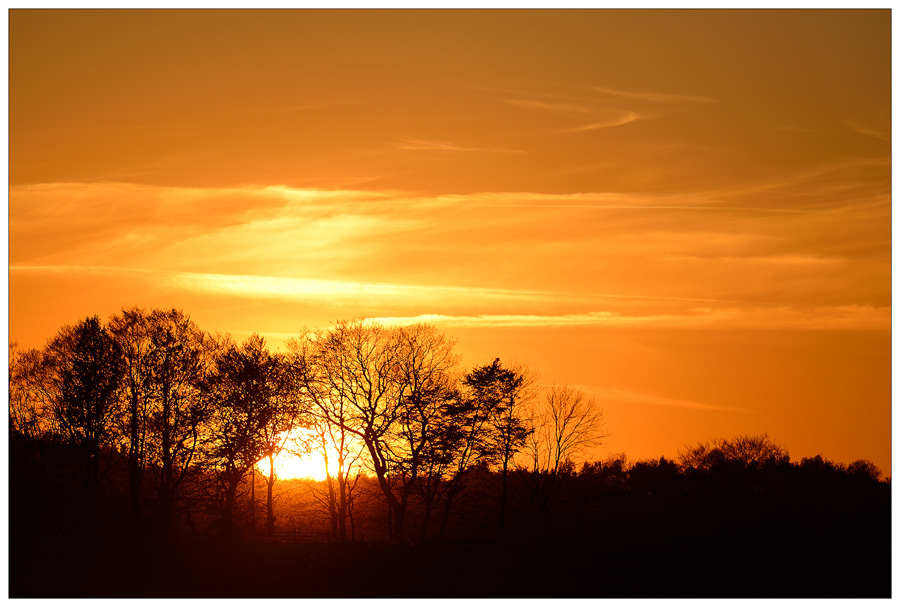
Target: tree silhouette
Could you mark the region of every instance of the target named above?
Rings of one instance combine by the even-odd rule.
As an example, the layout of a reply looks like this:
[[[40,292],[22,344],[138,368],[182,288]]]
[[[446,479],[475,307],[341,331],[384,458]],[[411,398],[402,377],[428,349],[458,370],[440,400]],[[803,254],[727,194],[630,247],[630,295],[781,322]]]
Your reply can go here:
[[[451,341],[431,326],[389,328],[365,321],[347,321],[292,341],[289,355],[273,354],[258,334],[237,345],[227,336],[204,334],[182,311],[129,308],[114,316],[106,328],[96,316],[64,328],[41,350],[9,349],[10,592],[12,596],[170,596],[255,595],[390,596],[583,596],[597,593],[595,573],[601,573],[604,594],[663,596],[883,596],[890,591],[890,484],[871,461],[857,460],[845,466],[818,456],[792,463],[786,450],[766,435],[717,439],[684,448],[678,464],[664,457],[630,464],[623,452],[576,467],[603,440],[602,411],[572,387],[549,387],[540,401],[531,399],[535,379],[520,366],[504,366],[498,360],[460,372]],[[257,490],[246,472],[266,462],[266,542],[216,541],[225,534],[235,540],[242,493]],[[317,448],[327,461],[325,481],[276,479],[275,459],[289,437],[307,437],[289,448],[305,456]],[[158,496],[160,534],[128,534],[154,520],[154,502],[142,503],[152,487]],[[537,569],[520,564],[524,545],[555,556]],[[213,487],[220,491],[220,509],[212,513],[199,496]],[[498,502],[503,541],[495,541]],[[313,543],[327,537],[357,542]]]
[[[545,515],[556,494],[563,466],[589,449],[599,446],[605,436],[603,432],[603,414],[593,399],[587,400],[583,393],[568,386],[553,385],[546,390],[544,399],[535,403],[530,416],[531,431],[528,436],[525,448],[531,469],[530,490],[540,515]]]
[[[268,352],[263,339],[254,334],[240,346],[229,342],[215,359],[214,369],[204,379],[212,414],[210,420],[208,441],[205,451],[206,459],[214,471],[221,487],[223,500],[221,505],[222,525],[226,536],[234,536],[234,511],[238,488],[245,475],[272,447],[262,429],[269,424],[282,398],[284,390],[273,373],[278,363]]]
[[[115,445],[118,397],[124,366],[121,349],[102,325],[98,315],[87,318],[76,325],[63,328],[48,345],[48,363],[52,371],[49,376],[54,395],[52,410],[55,419],[68,442],[76,451],[84,492],[84,503],[88,526],[94,526],[96,514],[95,508],[96,496],[102,475],[101,466],[101,449]]]
[[[498,532],[500,536],[504,535],[507,504],[509,469],[514,457],[524,445],[531,431],[525,424],[524,416],[526,408],[535,396],[536,377],[524,367],[506,368],[502,366],[499,359],[495,359],[491,364],[474,368],[462,381],[469,391],[467,411],[455,413],[464,413],[463,417],[468,422],[458,428],[464,428],[466,445],[463,453],[469,457],[476,456],[486,462],[499,464],[501,475],[501,490]],[[453,497],[452,492],[449,496],[448,509]],[[485,423],[488,432],[482,432]]]
[[[432,422],[439,416],[442,401],[450,397],[452,382],[450,378],[456,359],[452,351],[453,344],[432,327],[421,325],[391,329],[360,320],[339,322],[331,331],[311,335],[306,346],[306,386],[319,411],[328,423],[337,425],[362,440],[368,452],[369,461],[387,503],[390,523],[389,534],[394,538],[402,538],[405,514],[413,491],[418,483],[426,447],[433,439]]]
[[[11,448],[15,448],[27,464],[28,471],[31,476],[41,477],[47,473],[50,457],[49,448],[58,433],[52,416],[52,393],[47,379],[48,367],[48,360],[43,351],[37,349],[21,350],[16,343],[12,341],[9,352],[9,423]]]
[[[389,476],[391,460],[390,445],[392,426],[399,417],[404,388],[398,381],[398,352],[396,334],[380,326],[357,320],[338,323],[331,331],[313,336],[311,353],[306,380],[309,393],[315,398],[318,409],[329,423],[336,424],[360,438],[366,446],[372,468],[388,506],[391,524],[401,505],[393,493]]]
[[[112,317],[109,322],[109,329],[122,350],[125,366],[123,392],[126,402],[127,419],[123,434],[124,444],[128,454],[129,492],[131,507],[133,536],[137,536],[139,531],[141,487],[147,461],[148,419],[151,403],[151,385],[153,344],[150,318],[146,312],[139,308],[129,308]]]
[[[395,527],[399,538],[402,533],[404,518],[410,499],[421,481],[427,462],[444,457],[438,450],[447,445],[441,441],[443,427],[452,422],[444,417],[449,405],[459,398],[452,373],[459,359],[453,352],[453,343],[432,326],[420,324],[396,329],[399,344],[398,375],[403,388],[398,418],[388,443],[391,456],[391,468],[399,494],[398,505],[394,511]]]
[[[772,484],[779,479],[773,472],[789,465],[789,453],[765,434],[755,436],[739,436],[732,439],[716,439],[698,444],[679,452],[679,457],[692,492],[701,503],[697,506],[706,510],[711,524],[728,528],[736,526],[755,516],[764,501],[763,496],[772,490]]]
[[[742,435],[729,440],[720,438],[712,441],[702,443],[679,452],[680,461],[685,467],[707,471],[718,465],[729,462],[734,462],[749,468],[757,468],[769,465],[786,463],[790,460],[788,452],[777,444],[766,434],[755,436]]]
[[[297,388],[297,379],[286,356],[270,354],[263,338],[254,333],[244,345],[244,349],[254,362],[264,384],[259,404],[260,410],[258,428],[262,441],[262,453],[268,461],[270,471],[265,475],[267,492],[266,501],[266,532],[270,537],[274,532],[275,524],[274,501],[274,486],[277,479],[275,468],[275,460],[285,448],[293,430],[302,425],[308,425],[304,403],[300,392]]]
[[[311,403],[305,412],[305,419],[313,435],[301,441],[292,452],[300,458],[313,451],[318,451],[322,458],[326,476],[325,505],[329,513],[332,533],[342,541],[348,539],[348,522],[352,523],[349,534],[353,536],[352,521],[353,491],[360,478],[363,452],[367,447],[358,435],[348,430],[351,422],[353,407],[342,391],[330,388],[330,382],[316,362],[322,354],[319,348],[322,340],[328,339],[322,332],[288,340],[287,345],[290,355],[289,362],[295,382],[294,392]],[[332,462],[337,469],[332,475]]]
[[[847,466],[847,472],[853,477],[864,481],[877,482],[881,476],[881,473],[879,469],[875,464],[868,460],[856,460]]]
[[[204,393],[204,375],[218,347],[216,340],[204,334],[181,310],[153,310],[147,318],[150,341],[148,354],[149,372],[143,383],[149,399],[147,417],[147,452],[159,501],[162,532],[165,537],[171,535],[176,503],[183,484],[193,471],[201,441],[202,426],[210,414],[210,404]]]

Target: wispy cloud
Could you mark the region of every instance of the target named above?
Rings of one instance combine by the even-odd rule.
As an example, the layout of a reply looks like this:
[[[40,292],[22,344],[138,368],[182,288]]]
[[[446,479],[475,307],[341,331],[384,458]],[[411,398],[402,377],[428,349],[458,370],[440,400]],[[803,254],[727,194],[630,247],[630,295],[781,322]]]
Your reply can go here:
[[[488,300],[521,300],[546,297],[538,292],[447,286],[385,284],[252,275],[230,275],[180,272],[171,274],[168,278],[172,285],[179,288],[247,297],[306,300],[313,299],[325,299],[331,301],[356,302],[375,302],[389,300],[418,304],[429,303],[433,304],[450,299]]]
[[[790,194],[794,201],[813,198],[819,207],[834,206],[835,202],[843,203],[841,193],[853,192],[852,196],[858,205],[860,189],[876,192],[889,191],[890,182],[885,170],[891,167],[890,155],[879,158],[853,158],[807,166],[770,179],[743,184],[738,184],[716,191],[708,191],[706,195],[709,199],[730,199],[765,194]],[[878,179],[883,174],[886,179]]]
[[[605,87],[593,87],[593,90],[602,95],[639,101],[644,101],[654,103],[712,103],[717,101],[709,97],[674,94],[628,91]]]
[[[809,209],[801,209],[721,204],[721,200],[713,196],[690,194],[660,194],[648,195],[611,192],[586,192],[570,194],[548,194],[525,192],[480,192],[466,195],[446,195],[428,198],[435,203],[448,203],[460,206],[504,207],[601,210],[670,210],[707,211],[719,213],[732,211],[770,213],[811,213]]]
[[[666,255],[663,259],[674,261],[684,261],[708,263],[741,265],[758,264],[776,266],[834,266],[847,263],[848,259],[834,256],[808,255],[780,255],[758,256],[706,256],[684,255]]]
[[[595,107],[585,104],[577,104],[564,102],[550,101],[544,101],[535,99],[515,98],[503,99],[503,101],[509,104],[526,109],[532,110],[562,113],[577,113],[581,114],[593,111]]]
[[[872,128],[855,121],[851,121],[848,125],[854,132],[885,141],[891,141],[891,136],[890,131],[886,132]]]
[[[595,395],[603,403],[603,401],[621,403],[632,405],[642,405],[714,411],[725,411],[738,412],[747,410],[740,408],[703,403],[688,400],[672,398],[656,394],[614,388],[577,385],[576,388]]]
[[[632,315],[612,312],[598,312],[556,315],[495,315],[455,316],[428,314],[411,317],[379,317],[371,320],[394,325],[404,325],[420,323],[431,323],[445,326],[466,327],[566,327],[688,329],[769,330],[883,330],[890,328],[890,307],[856,306],[836,306],[811,308],[772,307],[760,308],[694,308],[682,314]]]
[[[524,153],[524,150],[487,146],[473,146],[463,145],[441,140],[411,139],[403,139],[393,144],[396,149],[416,151],[461,152],[494,153]]]
[[[274,276],[186,272],[110,266],[31,265],[18,264],[8,267],[12,274],[51,274],[68,276],[91,275],[113,281],[124,277],[144,280],[157,288],[230,297],[291,302],[324,303],[336,307],[351,306],[371,308],[449,310],[462,307],[476,309],[544,306],[565,304],[582,306],[606,300],[642,300],[656,305],[628,306],[597,311],[556,314],[476,314],[462,315],[437,312],[407,316],[381,316],[371,320],[393,325],[408,325],[422,322],[454,327],[505,328],[577,327],[615,329],[771,330],[890,330],[891,307],[869,306],[753,306],[713,300],[698,301],[690,298],[642,297],[603,294],[579,296],[552,292],[461,286],[389,284]]]
[[[410,305],[437,304],[441,302],[467,300],[471,303],[483,302],[487,300],[523,302],[530,300],[551,300],[555,295],[532,291],[452,286],[409,285],[313,279],[275,276],[243,275],[170,271],[110,266],[34,265],[10,265],[9,271],[19,273],[45,273],[70,275],[87,274],[107,276],[127,276],[148,278],[161,286],[182,290],[251,298],[310,301],[321,300],[339,304],[366,302],[374,305],[389,302]]]
[[[606,120],[602,120],[577,127],[568,130],[571,132],[576,132],[596,130],[620,126],[634,122],[641,118],[641,116],[635,112],[629,112],[624,113],[618,117]]]
[[[301,103],[288,106],[288,111],[293,112],[306,112],[341,106],[351,105],[353,103],[349,101],[338,101],[336,102],[321,102]]]
[[[802,207],[752,206],[768,200],[772,190],[760,189],[764,196],[725,191],[672,194],[605,192],[554,194],[535,192],[491,192],[427,196],[395,191],[314,190],[281,186],[216,189],[171,188],[125,184],[49,184],[10,190],[10,273],[44,272],[47,277],[92,272],[92,283],[116,290],[116,275],[135,293],[140,285],[152,285],[155,293],[187,293],[285,303],[308,302],[321,308],[352,306],[355,314],[402,318],[433,314],[432,321],[462,326],[542,326],[713,329],[886,329],[890,324],[890,244],[890,204],[857,197],[845,213]],[[850,166],[828,177],[836,184],[859,174]]]

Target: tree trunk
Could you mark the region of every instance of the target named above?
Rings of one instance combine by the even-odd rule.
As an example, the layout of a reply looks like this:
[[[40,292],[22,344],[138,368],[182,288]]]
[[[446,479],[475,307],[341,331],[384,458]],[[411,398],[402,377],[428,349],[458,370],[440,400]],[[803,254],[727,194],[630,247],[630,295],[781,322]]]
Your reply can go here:
[[[223,511],[223,533],[226,538],[231,539],[234,537],[234,525],[233,514],[239,476],[236,481],[233,473],[231,478],[227,479],[226,486],[225,501]]]
[[[427,500],[424,513],[420,536],[420,540],[423,544],[427,542],[428,534],[428,530],[433,509],[433,505],[430,500]]]
[[[255,490],[255,466],[251,465],[250,468],[250,511],[250,523],[251,527],[250,532],[251,537],[255,537],[256,531],[256,513]]]
[[[388,505],[387,514],[387,522],[388,538],[391,542],[394,540],[393,519],[393,509],[390,501],[387,501],[387,507]]]
[[[448,489],[445,497],[444,504],[438,536],[438,540],[443,540],[445,535],[446,529],[448,525],[451,509],[456,496],[459,490],[458,487],[457,477]]]
[[[343,538],[347,540],[347,524],[349,521],[349,538],[352,542],[356,540],[353,501],[353,491],[359,478],[358,473],[356,479],[351,485],[347,476],[343,477],[344,484],[342,490],[342,507],[345,514],[345,520],[343,532]]]
[[[140,487],[142,479],[141,452],[139,441],[138,396],[133,394],[131,400],[130,413],[131,417],[130,426],[129,471],[129,491],[131,507],[131,525],[132,539],[137,539],[140,531]]]
[[[169,539],[172,529],[172,498],[171,494],[172,482],[172,460],[170,430],[169,424],[170,420],[169,385],[167,380],[163,385],[163,409],[162,416],[163,420],[162,431],[162,471],[161,484],[159,494],[163,538]]]
[[[388,510],[388,536],[393,541],[398,540],[402,532],[403,514],[400,502],[398,501],[391,488],[387,476],[387,467],[374,443],[366,438],[365,441],[373,462],[374,468],[379,485],[387,502]]]
[[[330,526],[332,533],[336,533],[338,528],[338,515],[337,500],[334,488],[334,480],[326,466],[326,476],[327,500]]]
[[[162,538],[168,538],[172,530],[172,503],[169,484],[164,476],[159,489],[159,495],[160,517]]]
[[[137,539],[140,533],[140,497],[141,471],[139,466],[131,465],[130,474],[130,490],[129,490],[131,509],[131,531],[133,539]]]
[[[346,480],[343,474],[341,465],[339,466],[338,475],[338,483],[337,526],[337,536],[340,541],[346,541],[347,537],[347,523],[346,519],[347,513]]]
[[[91,536],[95,533],[97,525],[96,506],[96,496],[99,483],[99,449],[88,443],[85,450],[86,452],[85,471],[83,479],[84,483],[84,501],[86,530]]]
[[[275,520],[274,510],[273,489],[276,479],[274,467],[274,455],[270,455],[269,459],[270,467],[270,473],[267,482],[267,508],[266,531],[267,536],[271,538],[274,534]]]
[[[403,537],[403,529],[405,514],[405,508],[397,507],[394,512],[394,522],[393,526],[394,532],[394,540],[399,542]]]
[[[339,526],[338,500],[334,488],[334,479],[330,472],[330,464],[326,442],[324,433],[320,435],[322,457],[323,457],[326,476],[325,480],[327,492],[327,504],[329,516],[330,530],[332,534],[337,534]]]
[[[428,538],[428,532],[436,506],[440,499],[440,494],[442,479],[431,470],[425,478],[425,485],[423,493],[424,511],[423,522],[421,532],[421,542],[426,542]]]
[[[353,507],[348,504],[348,514],[350,529],[350,537],[351,541],[356,541],[355,526],[355,522],[353,514]]]
[[[498,532],[500,539],[503,539],[505,534],[505,518],[506,514],[507,492],[508,466],[508,459],[504,458],[501,477],[502,481],[500,515],[499,519]]]

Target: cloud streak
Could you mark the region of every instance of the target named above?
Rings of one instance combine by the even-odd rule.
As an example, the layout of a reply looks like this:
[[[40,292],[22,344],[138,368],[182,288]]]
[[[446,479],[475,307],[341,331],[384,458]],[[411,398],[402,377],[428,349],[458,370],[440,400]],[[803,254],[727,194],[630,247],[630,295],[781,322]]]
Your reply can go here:
[[[606,87],[593,87],[593,90],[601,95],[638,101],[642,101],[654,103],[713,103],[718,101],[708,97],[698,96],[644,92],[628,91]]]
[[[740,412],[748,410],[740,408],[696,402],[688,400],[671,398],[655,394],[605,387],[579,386],[577,388],[595,395],[601,401],[621,403],[631,405],[647,405],[651,406],[712,411]]]
[[[764,308],[696,308],[682,314],[632,315],[606,311],[563,315],[496,315],[454,316],[435,314],[426,314],[413,317],[377,317],[373,321],[394,325],[429,323],[445,326],[494,328],[513,327],[581,327],[619,329],[797,330],[801,331],[844,330],[884,330],[890,328],[891,307],[855,306],[842,306],[807,308],[782,307]]]
[[[10,274],[43,272],[48,277],[88,272],[114,292],[117,276],[128,276],[155,286],[155,292],[196,293],[221,298],[353,307],[357,314],[396,318],[428,318],[445,325],[497,327],[564,327],[819,330],[890,328],[889,204],[860,197],[854,209],[837,214],[828,209],[738,205],[755,201],[745,189],[737,201],[723,191],[675,194],[494,192],[424,196],[395,191],[330,191],[279,186],[218,189],[169,188],[120,184],[52,184],[10,190]]]
[[[388,306],[395,309],[423,307],[436,310],[464,307],[528,306],[559,304],[565,302],[589,305],[592,301],[641,299],[658,301],[657,310],[669,309],[664,313],[642,313],[608,310],[558,314],[469,314],[424,313],[412,316],[375,316],[372,321],[393,325],[428,323],[451,327],[509,328],[556,328],[575,327],[611,329],[758,330],[829,331],[842,330],[865,331],[890,329],[891,308],[887,306],[753,306],[707,300],[705,306],[697,307],[698,301],[680,298],[631,297],[618,295],[578,296],[536,291],[448,286],[435,286],[371,283],[270,276],[183,272],[109,266],[70,266],[10,265],[9,272],[17,274],[91,275],[114,280],[118,277],[129,277],[147,280],[158,287],[187,292],[252,299],[307,302],[324,302],[336,306]]]
[[[889,142],[891,141],[891,137],[890,132],[884,132],[861,124],[857,122],[850,122],[848,125],[851,129],[853,131],[860,134],[878,139]]]
[[[577,132],[597,130],[616,127],[631,123],[638,120],[642,117],[635,112],[628,111],[616,118],[594,122],[567,130],[571,132]]]
[[[412,139],[403,139],[393,144],[396,149],[412,151],[458,152],[477,153],[487,153],[518,154],[525,153],[524,150],[497,147],[483,146],[466,146],[442,140]]]
[[[576,104],[564,102],[544,101],[533,99],[520,99],[504,99],[503,101],[509,104],[526,109],[540,111],[569,114],[574,113],[581,114],[588,113],[596,109],[591,106],[583,104]]]
[[[552,299],[552,295],[533,291],[475,288],[471,287],[386,284],[271,276],[184,272],[110,266],[32,265],[11,265],[8,269],[12,272],[33,273],[82,274],[149,277],[172,287],[186,290],[216,293],[247,297],[285,299],[354,299],[391,298],[406,299],[411,298],[440,300],[449,297],[468,297],[478,299],[514,299],[519,301],[531,299]]]

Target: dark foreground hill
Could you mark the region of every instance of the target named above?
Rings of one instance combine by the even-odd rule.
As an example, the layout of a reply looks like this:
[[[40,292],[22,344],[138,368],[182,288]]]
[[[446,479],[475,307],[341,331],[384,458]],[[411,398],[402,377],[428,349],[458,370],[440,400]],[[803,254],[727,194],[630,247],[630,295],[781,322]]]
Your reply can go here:
[[[783,457],[760,465],[713,451],[711,456],[679,465],[664,459],[626,464],[624,456],[571,469],[557,477],[554,493],[539,493],[541,477],[522,469],[510,475],[511,497],[504,526],[498,526],[498,473],[474,469],[442,536],[437,524],[427,527],[421,503],[411,506],[407,530],[400,541],[388,542],[386,509],[370,479],[362,479],[354,509],[354,532],[348,541],[295,541],[328,535],[321,507],[322,483],[284,482],[277,501],[279,516],[276,537],[290,542],[251,540],[253,525],[246,511],[232,540],[221,531],[213,493],[204,498],[202,478],[180,512],[178,526],[164,542],[151,494],[147,496],[139,534],[131,533],[125,476],[109,473],[103,507],[92,521],[80,507],[77,476],[66,466],[39,475],[34,467],[11,465],[10,483],[9,588],[13,598],[140,597],[486,598],[613,597],[846,598],[891,596],[891,484],[862,461],[843,467],[817,456],[794,464]]]
[[[310,597],[331,598],[384,597],[890,597],[890,539],[807,537],[777,538],[769,534],[739,533],[692,537],[592,539],[503,544],[491,542],[428,546],[321,543],[291,544],[252,542],[155,544],[128,548],[112,545],[31,545],[10,560],[10,596],[17,597]]]

